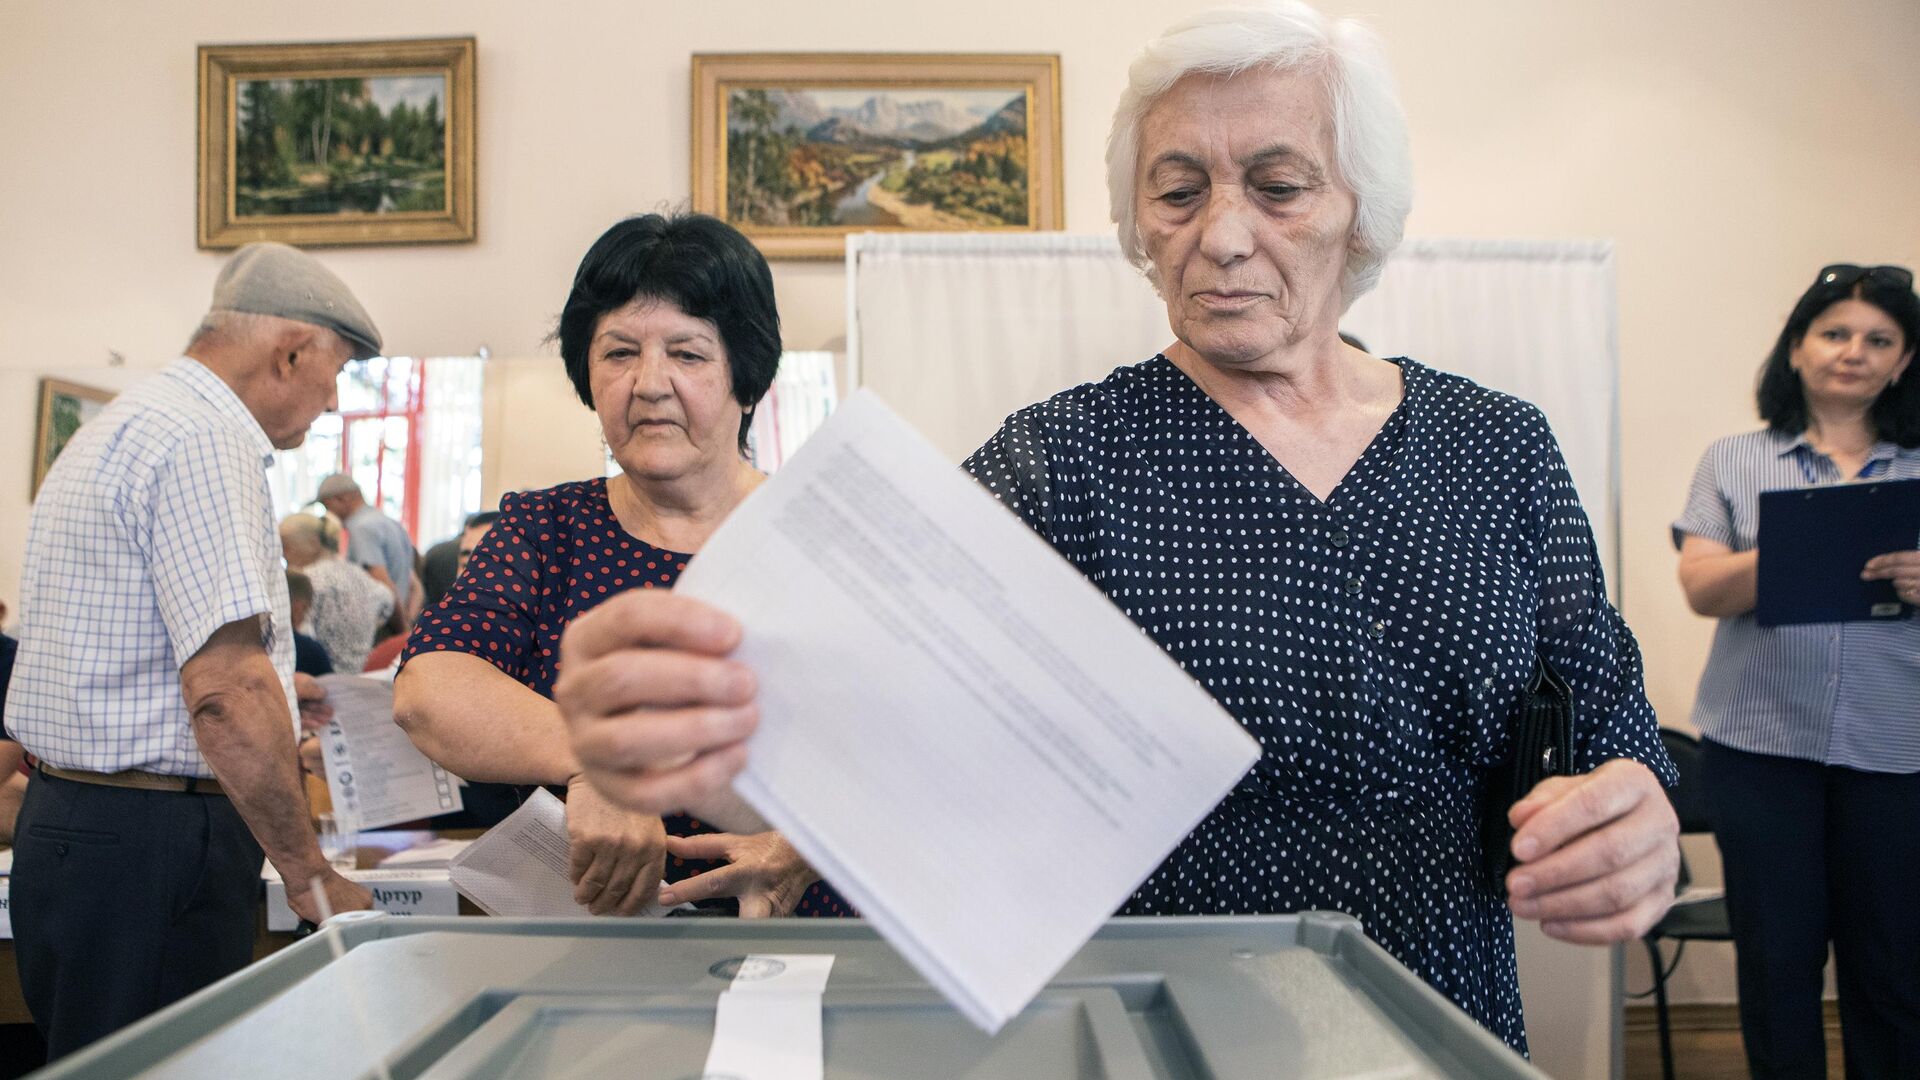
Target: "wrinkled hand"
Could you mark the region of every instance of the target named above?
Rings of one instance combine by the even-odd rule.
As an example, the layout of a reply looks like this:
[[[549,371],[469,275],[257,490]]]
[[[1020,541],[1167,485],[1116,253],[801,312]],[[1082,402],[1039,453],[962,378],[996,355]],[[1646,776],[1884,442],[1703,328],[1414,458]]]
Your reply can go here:
[[[1509,905],[1516,916],[1539,920],[1546,935],[1573,943],[1605,944],[1638,938],[1665,914],[1673,900],[1679,862],[1678,822],[1658,779],[1643,763],[1618,758],[1583,776],[1547,778],[1511,808],[1509,817],[1516,830],[1511,849],[1518,864],[1508,875]]]
[[[561,675],[553,695],[571,730],[573,751],[593,785],[616,805],[655,815],[681,811],[723,791],[747,761],[744,741],[758,723],[754,674],[744,665],[724,658],[740,643],[742,632],[738,622],[698,600],[661,590],[632,590],[608,600],[569,625],[561,641]]]
[[[1881,555],[1867,561],[1861,575],[1862,580],[1889,580],[1894,583],[1895,591],[1900,600],[1910,605],[1920,606],[1920,550],[1895,552]]]
[[[741,918],[781,917],[791,914],[804,893],[820,877],[778,832],[769,831],[751,835],[717,834],[667,838],[667,852],[683,859],[726,861],[727,865],[682,880],[660,890],[660,902],[669,905],[727,896],[738,897]]]
[[[576,776],[569,780],[566,818],[570,842],[570,877],[575,884],[574,899],[595,915],[632,916],[652,901],[661,881],[666,856],[664,824],[658,816],[631,812],[608,803],[582,776]]]
[[[326,868],[318,875],[332,915],[352,910],[370,910],[374,907],[372,895],[365,887],[346,878],[331,868]],[[311,886],[311,878],[305,881],[289,877],[286,881],[288,904],[299,918],[317,924],[323,921],[324,916],[315,900]]]
[[[324,729],[333,717],[333,708],[326,703],[326,691],[312,676],[297,672],[294,677],[295,694],[299,705],[301,727],[303,731],[312,732]]]

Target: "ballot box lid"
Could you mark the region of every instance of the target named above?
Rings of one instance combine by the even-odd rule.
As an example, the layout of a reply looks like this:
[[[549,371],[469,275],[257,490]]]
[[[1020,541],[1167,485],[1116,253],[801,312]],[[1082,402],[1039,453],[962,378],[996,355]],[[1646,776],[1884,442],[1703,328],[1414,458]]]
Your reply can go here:
[[[712,1042],[716,1004],[749,954],[831,954],[835,958],[821,1003],[825,1076],[1115,1079],[1406,1077],[1538,1078],[1543,1075],[1365,937],[1357,920],[1338,914],[1116,919],[1100,930],[1020,1015],[991,1038],[972,1027],[866,924],[856,920],[608,919],[548,920],[418,917],[357,913],[333,920],[319,933],[47,1069],[43,1077],[366,1077],[382,1062],[395,1078],[454,1080],[481,1077],[565,1078],[617,1075],[698,1080]]]

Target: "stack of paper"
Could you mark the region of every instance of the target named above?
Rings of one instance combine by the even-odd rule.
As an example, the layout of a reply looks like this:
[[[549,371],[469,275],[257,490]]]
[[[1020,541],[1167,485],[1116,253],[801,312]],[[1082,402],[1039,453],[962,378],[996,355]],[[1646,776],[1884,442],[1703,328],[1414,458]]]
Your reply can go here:
[[[1081,575],[867,391],[853,396],[792,460],[727,519],[675,586],[740,618],[747,634],[737,656],[758,672],[762,720],[735,788],[975,1024],[992,1032],[1017,1013],[1257,760],[1260,748],[1215,701]]]

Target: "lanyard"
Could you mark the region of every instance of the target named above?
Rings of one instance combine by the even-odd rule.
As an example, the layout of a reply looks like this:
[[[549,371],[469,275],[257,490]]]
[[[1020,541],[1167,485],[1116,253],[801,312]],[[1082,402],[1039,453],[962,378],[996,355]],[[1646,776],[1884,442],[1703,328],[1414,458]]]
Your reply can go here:
[[[1814,461],[1818,454],[1810,446],[1806,446],[1803,453],[1795,455],[1799,466],[1808,485],[1819,485],[1824,482],[1817,473]],[[1866,463],[1856,477],[1844,482],[1855,482],[1873,479],[1886,472],[1891,460],[1887,458],[1879,458]]]

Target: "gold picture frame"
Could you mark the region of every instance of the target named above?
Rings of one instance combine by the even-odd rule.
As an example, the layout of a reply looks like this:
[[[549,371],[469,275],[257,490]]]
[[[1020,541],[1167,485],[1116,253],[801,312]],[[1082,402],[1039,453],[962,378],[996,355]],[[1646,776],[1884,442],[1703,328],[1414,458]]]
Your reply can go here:
[[[52,378],[42,378],[40,385],[38,415],[30,494],[30,500],[35,497],[48,471],[81,425],[95,415],[116,396],[114,392]]]
[[[840,258],[848,233],[873,230],[1053,231],[1065,226],[1058,55],[958,54],[696,54],[692,59],[692,199],[694,210],[720,217],[749,235],[768,258]]]
[[[252,241],[274,240],[302,247],[467,242],[475,239],[475,38],[458,38],[198,47],[198,179],[197,242],[201,249],[231,249]]]

